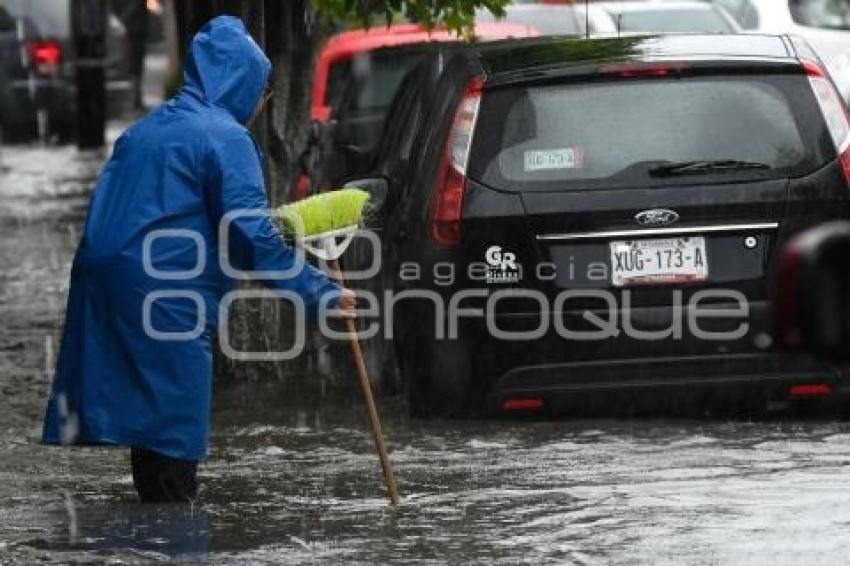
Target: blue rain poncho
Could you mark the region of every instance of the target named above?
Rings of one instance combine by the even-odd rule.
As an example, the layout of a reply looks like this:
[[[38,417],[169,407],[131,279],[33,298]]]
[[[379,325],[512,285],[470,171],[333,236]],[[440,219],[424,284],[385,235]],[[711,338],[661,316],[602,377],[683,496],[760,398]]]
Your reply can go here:
[[[220,299],[234,287],[235,271],[291,272],[295,275],[262,280],[271,289],[294,292],[303,297],[306,313],[315,315],[321,300],[332,308],[340,288],[286,247],[269,216],[259,152],[245,125],[253,113],[268,78],[271,64],[237,18],[222,15],[208,23],[194,38],[185,62],[184,85],[176,97],[138,121],[120,137],[94,188],[83,238],[73,263],[64,334],[43,431],[43,442],[130,446],[152,450],[174,458],[198,460],[206,456],[210,411],[212,371],[212,339],[217,331]],[[256,214],[235,216],[227,230],[227,247],[219,253],[219,226],[231,213],[248,209]],[[179,338],[158,333],[183,333]]]

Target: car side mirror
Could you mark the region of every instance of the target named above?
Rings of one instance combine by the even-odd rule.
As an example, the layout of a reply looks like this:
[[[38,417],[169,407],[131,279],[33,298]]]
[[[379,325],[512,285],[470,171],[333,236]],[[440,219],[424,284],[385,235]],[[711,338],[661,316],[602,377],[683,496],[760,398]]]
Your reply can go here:
[[[797,235],[780,251],[773,279],[772,325],[777,344],[782,349],[807,353],[825,361],[836,363],[850,361],[850,222],[835,221],[814,228]]]
[[[343,188],[354,188],[362,190],[370,194],[369,206],[377,208],[382,208],[386,200],[389,193],[389,183],[387,179],[382,177],[371,177],[369,178],[362,178],[350,180],[344,184]]]

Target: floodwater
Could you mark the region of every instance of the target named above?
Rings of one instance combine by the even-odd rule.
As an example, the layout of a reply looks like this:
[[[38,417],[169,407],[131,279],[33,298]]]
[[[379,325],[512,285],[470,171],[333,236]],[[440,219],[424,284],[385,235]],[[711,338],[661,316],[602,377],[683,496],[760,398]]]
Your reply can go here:
[[[81,229],[90,184],[103,156],[77,154],[73,148],[2,147],[0,182],[0,552],[0,564],[29,564],[37,562],[126,564],[166,562],[252,564],[350,563],[493,564],[845,564],[850,551],[850,425],[844,423],[685,421],[438,422],[409,420],[400,401],[381,402],[403,500],[397,511],[387,507],[362,405],[352,377],[329,379],[308,375],[220,385],[216,392],[211,458],[202,467],[203,492],[197,506],[145,506],[135,503],[125,450],[47,448],[39,445],[40,424],[62,320],[71,257]]]

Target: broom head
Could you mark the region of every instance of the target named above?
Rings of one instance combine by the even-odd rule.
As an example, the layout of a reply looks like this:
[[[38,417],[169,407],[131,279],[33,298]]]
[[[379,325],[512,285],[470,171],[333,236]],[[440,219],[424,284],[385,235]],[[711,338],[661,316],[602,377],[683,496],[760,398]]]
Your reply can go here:
[[[294,239],[310,238],[337,231],[345,228],[356,227],[361,221],[365,207],[370,195],[361,189],[348,188],[324,193],[307,198],[279,207],[275,212],[275,217],[280,228],[286,237]]]

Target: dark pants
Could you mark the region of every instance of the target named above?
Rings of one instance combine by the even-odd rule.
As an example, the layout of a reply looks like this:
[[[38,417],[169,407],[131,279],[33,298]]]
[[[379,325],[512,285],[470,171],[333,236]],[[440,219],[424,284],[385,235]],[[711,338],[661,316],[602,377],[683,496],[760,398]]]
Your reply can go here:
[[[148,503],[192,502],[196,498],[198,489],[197,472],[197,462],[190,460],[181,460],[167,457],[152,451],[135,448],[131,448],[131,463],[134,485],[142,501]]]

